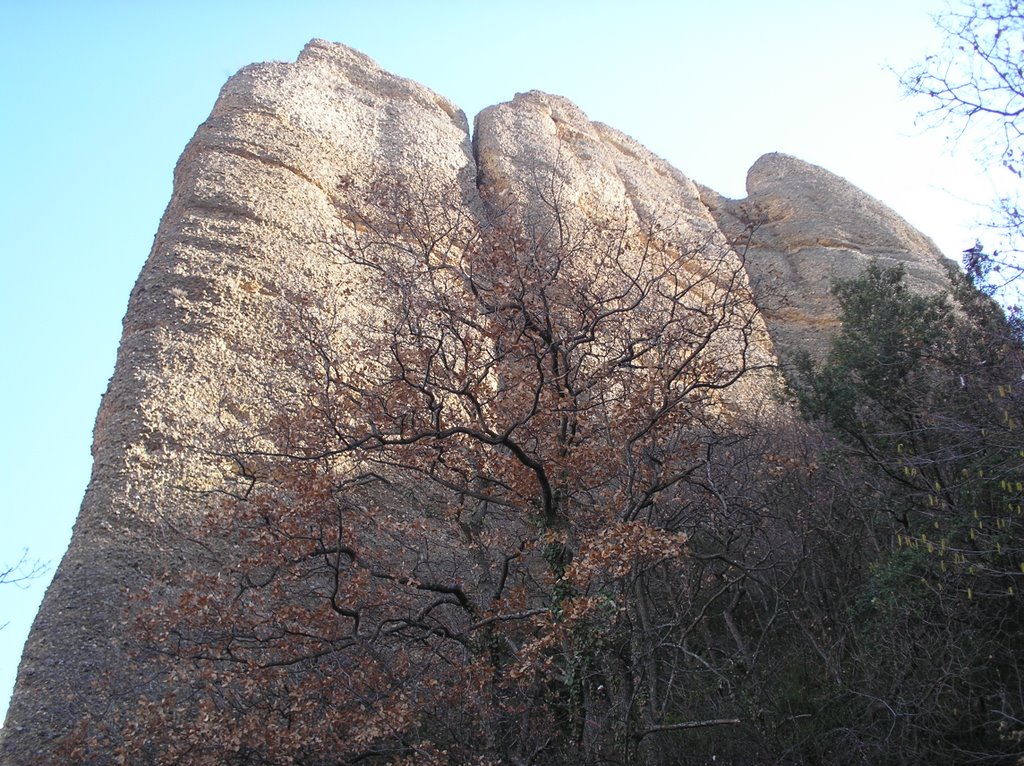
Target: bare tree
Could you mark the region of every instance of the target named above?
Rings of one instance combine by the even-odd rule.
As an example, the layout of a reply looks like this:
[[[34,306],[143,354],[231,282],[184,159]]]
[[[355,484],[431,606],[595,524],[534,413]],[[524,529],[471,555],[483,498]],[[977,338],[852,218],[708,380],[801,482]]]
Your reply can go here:
[[[967,0],[937,18],[935,23],[945,36],[943,48],[903,75],[902,83],[907,93],[928,98],[932,104],[922,114],[953,126],[958,137],[968,137],[980,150],[980,161],[986,165],[996,162],[1019,180],[1024,170],[1024,150],[1021,142],[1024,135],[1024,7],[1016,0]],[[1019,277],[1024,269],[1020,260],[1024,222],[1017,189],[998,201],[993,224],[1000,241],[997,249],[987,251],[980,243],[964,252],[964,266],[977,285],[996,293]]]
[[[48,569],[48,564],[37,559],[29,559],[28,554],[28,549],[23,549],[16,563],[5,565],[0,569],[0,585],[15,585],[23,587],[30,581],[40,577]]]
[[[171,573],[138,624],[149,644],[170,661],[171,692],[145,700],[110,739],[86,726],[71,755],[117,746],[128,759],[157,762],[344,763],[353,761],[523,763],[666,762],[663,736],[739,723],[738,716],[693,698],[676,666],[700,657],[704,616],[723,616],[734,653],[754,662],[762,630],[745,639],[743,582],[753,592],[772,554],[751,514],[752,531],[725,533],[737,502],[725,469],[734,469],[755,412],[774,373],[739,255],[725,243],[625,213],[596,221],[573,215],[554,184],[539,190],[540,206],[493,211],[483,225],[449,191],[383,181],[361,192],[359,210],[342,210],[353,231],[336,245],[339,266],[356,277],[330,303],[302,305],[284,320],[296,342],[288,362],[298,381],[277,400],[278,413],[246,442],[218,456],[232,468],[223,503],[195,536],[210,541],[211,566],[192,573]],[[684,577],[689,533],[700,519],[709,531],[699,542],[700,569]]]
[[[0,585],[13,585],[20,588],[28,587],[29,582],[42,576],[48,570],[48,564],[37,559],[30,559],[28,555],[28,549],[23,549],[17,561],[12,564],[6,564],[0,567]],[[0,623],[0,630],[7,626],[9,622]]]

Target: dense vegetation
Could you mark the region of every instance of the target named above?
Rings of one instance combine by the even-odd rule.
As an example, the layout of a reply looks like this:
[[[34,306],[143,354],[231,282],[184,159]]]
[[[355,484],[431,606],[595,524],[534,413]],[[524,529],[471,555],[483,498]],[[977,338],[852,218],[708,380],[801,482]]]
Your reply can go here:
[[[937,763],[1008,762],[1021,755],[1022,585],[1024,578],[1021,511],[1024,451],[1021,435],[1021,348],[1019,335],[1005,321],[1000,310],[955,273],[952,297],[910,294],[899,271],[871,267],[862,278],[835,286],[844,322],[823,365],[805,362],[795,384],[805,413],[821,422],[836,439],[825,455],[831,466],[830,481],[846,488],[847,515],[864,521],[859,570],[851,574],[841,683],[830,689],[829,707],[851,728],[844,750],[867,762]]]
[[[1012,763],[1024,755],[1024,601],[1024,460],[1021,338],[992,301],[954,273],[950,295],[920,296],[906,289],[901,271],[872,266],[861,278],[834,286],[844,323],[824,360],[805,359],[769,400],[775,373],[759,344],[759,321],[734,251],[654,222],[571,220],[555,195],[539,217],[513,208],[484,228],[462,213],[453,195],[388,183],[366,191],[350,241],[338,243],[338,256],[360,286],[359,334],[352,335],[350,291],[339,285],[336,304],[300,305],[281,322],[297,343],[287,363],[292,379],[267,386],[270,420],[224,433],[222,497],[194,529],[175,528],[196,569],[174,569],[132,604],[142,667],[150,674],[130,715],[84,720],[63,751],[75,761],[115,757],[131,763],[370,763],[589,764],[784,763]]]

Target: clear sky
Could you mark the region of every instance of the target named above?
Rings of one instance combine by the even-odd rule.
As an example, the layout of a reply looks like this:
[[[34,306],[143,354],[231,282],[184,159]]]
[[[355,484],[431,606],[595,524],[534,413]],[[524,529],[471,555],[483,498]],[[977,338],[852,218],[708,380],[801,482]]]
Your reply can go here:
[[[113,366],[126,301],[169,199],[175,162],[195,129],[207,116],[225,79],[253,61],[292,60],[311,37],[343,42],[367,53],[390,71],[420,81],[459,104],[470,116],[523,90],[540,89],[569,97],[591,116],[633,136],[696,180],[732,197],[744,196],[745,171],[763,152],[782,151],[833,170],[893,207],[955,258],[974,241],[973,220],[984,216],[991,186],[975,172],[966,149],[953,156],[942,130],[925,131],[913,121],[920,104],[901,100],[895,74],[939,44],[928,15],[943,9],[943,0],[781,0],[582,2],[468,2],[148,0],[0,0],[0,269],[0,359],[6,360],[0,386],[0,563],[14,561],[25,546],[31,557],[51,561],[50,573],[24,590],[0,587],[0,676],[0,717],[5,711],[20,652],[46,583],[64,552],[89,475],[92,421]]]

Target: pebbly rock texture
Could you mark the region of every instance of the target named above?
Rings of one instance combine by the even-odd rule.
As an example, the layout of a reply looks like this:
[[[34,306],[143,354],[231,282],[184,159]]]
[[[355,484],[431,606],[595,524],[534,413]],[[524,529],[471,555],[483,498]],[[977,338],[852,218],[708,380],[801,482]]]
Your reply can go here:
[[[262,64],[244,68],[225,85],[210,118],[198,129],[176,168],[173,196],[129,302],[116,368],[97,417],[94,436],[94,469],[69,548],[48,591],[24,651],[15,692],[3,732],[2,763],[25,764],[40,756],[45,763],[55,740],[87,711],[102,711],[119,696],[132,701],[146,678],[142,669],[127,664],[126,600],[148,583],[150,573],[185,563],[186,554],[161,530],[213,501],[201,492],[217,480],[221,466],[209,453],[225,448],[218,442],[226,427],[241,429],[273,403],[273,391],[288,374],[281,364],[290,339],[281,333],[282,318],[302,303],[320,303],[346,276],[331,257],[331,241],[347,229],[337,210],[348,205],[343,189],[386,172],[396,177],[428,171],[474,197],[474,175],[466,117],[448,101],[417,84],[383,72],[368,58],[345,47],[312,41],[293,64]],[[233,402],[249,400],[252,411],[220,405],[227,391]]]
[[[474,144],[481,189],[520,198],[535,196],[534,179],[545,179],[549,186],[555,185],[577,213],[584,215],[627,209],[641,219],[672,217],[701,236],[720,236],[692,181],[631,138],[603,124],[591,122],[581,110],[565,98],[533,91],[516,95],[512,101],[485,109],[476,117]]]
[[[696,184],[625,135],[592,122],[567,100],[533,91],[485,111],[477,118],[475,144],[471,148],[466,117],[448,101],[416,83],[385,73],[368,58],[341,45],[312,41],[294,63],[259,64],[243,69],[226,83],[211,115],[186,148],[175,172],[174,193],[129,303],[116,369],[96,419],[93,470],[69,549],[50,586],[23,655],[0,751],[2,764],[51,762],[54,745],[87,711],[102,714],[113,705],[131,705],[146,682],[144,668],[133,664],[126,606],[157,572],[190,565],[194,553],[164,533],[212,503],[209,491],[223,476],[224,439],[257,426],[287,395],[292,373],[288,365],[290,315],[330,307],[345,332],[358,333],[362,305],[350,272],[333,255],[333,243],[347,235],[359,213],[359,189],[383,176],[398,184],[427,182],[454,191],[456,207],[487,217],[507,201],[529,210],[543,209],[545,193],[557,194],[580,221],[625,215],[635,223],[667,218],[694,244],[693,271],[723,269],[730,279],[709,279],[710,298],[726,289],[747,290],[748,279],[730,242],[743,238],[745,211],[756,208],[768,216],[747,254],[747,269],[763,295],[777,282],[790,301],[765,311],[769,329],[785,350],[820,344],[816,333],[835,324],[835,310],[827,295],[829,277],[855,273],[870,257],[905,263],[915,283],[934,290],[944,283],[942,260],[932,244],[885,207],[830,173],[783,155],[766,155],[750,171],[747,200],[731,202]],[[750,360],[759,367],[774,363],[772,344],[758,316],[740,316],[751,338]],[[771,374],[752,378],[740,400],[763,399]]]
[[[883,266],[903,265],[911,288],[928,293],[947,288],[949,263],[931,241],[887,207],[837,175],[793,157],[773,152],[763,156],[749,169],[746,185],[748,196],[742,200],[728,200],[704,187],[701,196],[725,233],[745,255],[746,266],[773,339],[784,361],[800,349],[816,354],[824,352],[829,334],[838,325],[837,306],[828,291],[833,280],[856,276],[874,258]],[[751,237],[746,234],[748,225],[759,222]]]

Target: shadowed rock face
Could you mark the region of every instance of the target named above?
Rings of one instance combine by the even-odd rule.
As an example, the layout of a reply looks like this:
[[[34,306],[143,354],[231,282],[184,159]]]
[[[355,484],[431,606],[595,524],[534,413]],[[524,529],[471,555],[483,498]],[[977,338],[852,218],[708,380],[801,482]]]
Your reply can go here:
[[[225,85],[211,115],[187,146],[176,169],[174,192],[128,306],[116,368],[97,417],[94,439],[94,467],[69,550],[55,575],[25,648],[0,750],[3,764],[24,764],[50,753],[55,743],[84,713],[132,703],[145,683],[144,670],[125,661],[131,649],[125,604],[158,571],[189,566],[191,553],[162,531],[212,502],[202,491],[222,480],[223,437],[261,421],[289,380],[287,317],[301,306],[335,304],[345,294],[340,316],[354,334],[359,327],[359,287],[332,254],[332,244],[349,229],[343,210],[358,210],[359,200],[351,190],[380,177],[427,180],[455,191],[468,211],[490,210],[502,198],[531,209],[542,204],[542,191],[555,188],[576,216],[628,216],[639,221],[666,218],[731,263],[740,264],[728,243],[743,237],[745,211],[756,207],[768,217],[747,253],[747,270],[765,293],[777,285],[790,302],[766,312],[769,330],[785,349],[817,345],[836,314],[827,292],[829,278],[856,273],[870,257],[903,262],[916,285],[939,290],[946,280],[936,247],[884,206],[828,172],[783,155],[767,155],[750,170],[747,200],[732,202],[702,188],[620,132],[590,121],[567,100],[531,91],[478,116],[474,147],[470,146],[466,117],[451,103],[420,85],[382,71],[370,59],[343,46],[313,40],[294,62],[245,67]],[[773,360],[772,342],[758,323],[754,354],[761,363]]]
[[[783,154],[773,153],[761,157],[749,170],[746,184],[748,196],[742,200],[728,200],[708,189],[702,189],[702,197],[724,232],[746,255],[746,266],[775,345],[784,361],[796,351],[824,352],[830,334],[837,324],[837,305],[828,291],[833,280],[854,277],[874,258],[884,266],[903,265],[912,288],[928,293],[948,287],[948,262],[933,243],[890,209],[841,178],[821,168]],[[749,223],[762,221],[750,239],[744,233]]]

